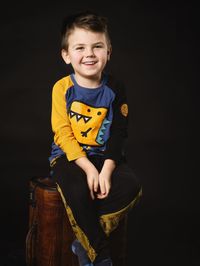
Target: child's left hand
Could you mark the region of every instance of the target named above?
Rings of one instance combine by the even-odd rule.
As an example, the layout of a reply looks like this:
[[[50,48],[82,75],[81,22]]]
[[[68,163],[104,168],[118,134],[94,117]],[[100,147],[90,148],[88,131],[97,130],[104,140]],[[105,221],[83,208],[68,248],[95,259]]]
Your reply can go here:
[[[115,167],[115,162],[112,160],[109,159],[105,160],[105,161],[101,171],[99,175],[99,189],[97,193],[96,192],[96,197],[99,199],[103,199],[107,197],[109,193],[111,186],[111,179],[112,173]]]
[[[96,192],[96,196],[98,199],[102,199],[107,197],[109,193],[111,186],[111,177],[110,175],[106,175],[101,172],[99,175],[99,189],[97,193]]]

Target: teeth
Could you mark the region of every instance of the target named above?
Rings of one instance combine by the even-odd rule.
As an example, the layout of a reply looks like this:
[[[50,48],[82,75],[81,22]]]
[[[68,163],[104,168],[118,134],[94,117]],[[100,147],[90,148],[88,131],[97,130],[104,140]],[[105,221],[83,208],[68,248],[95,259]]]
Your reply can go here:
[[[94,62],[86,62],[83,64],[91,64],[89,65],[96,63]]]

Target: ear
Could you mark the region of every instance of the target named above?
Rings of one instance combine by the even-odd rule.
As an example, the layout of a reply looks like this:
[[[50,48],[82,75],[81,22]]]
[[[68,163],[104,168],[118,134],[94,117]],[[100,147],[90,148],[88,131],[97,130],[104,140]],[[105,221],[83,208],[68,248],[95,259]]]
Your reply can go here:
[[[111,55],[112,51],[112,47],[110,46],[107,52],[107,59],[109,62]]]
[[[71,62],[69,55],[67,50],[63,49],[62,48],[61,55],[66,64],[70,64]]]

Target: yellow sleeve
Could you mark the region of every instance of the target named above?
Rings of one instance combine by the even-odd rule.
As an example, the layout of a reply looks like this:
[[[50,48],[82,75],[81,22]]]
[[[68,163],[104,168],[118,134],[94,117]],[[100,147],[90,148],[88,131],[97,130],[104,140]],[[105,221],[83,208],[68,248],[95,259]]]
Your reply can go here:
[[[55,144],[61,148],[66,155],[68,160],[71,161],[87,155],[86,154],[82,148],[77,141],[73,133],[67,112],[65,96],[67,89],[69,86],[64,78],[59,81],[54,85],[52,93],[52,108],[51,117],[52,129],[54,133],[54,140]]]

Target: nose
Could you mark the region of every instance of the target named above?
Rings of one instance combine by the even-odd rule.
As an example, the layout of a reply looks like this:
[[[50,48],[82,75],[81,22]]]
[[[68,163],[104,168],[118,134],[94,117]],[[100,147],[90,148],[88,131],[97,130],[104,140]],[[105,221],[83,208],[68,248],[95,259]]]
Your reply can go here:
[[[85,55],[87,58],[90,57],[94,57],[94,52],[92,48],[88,47],[85,51]]]

